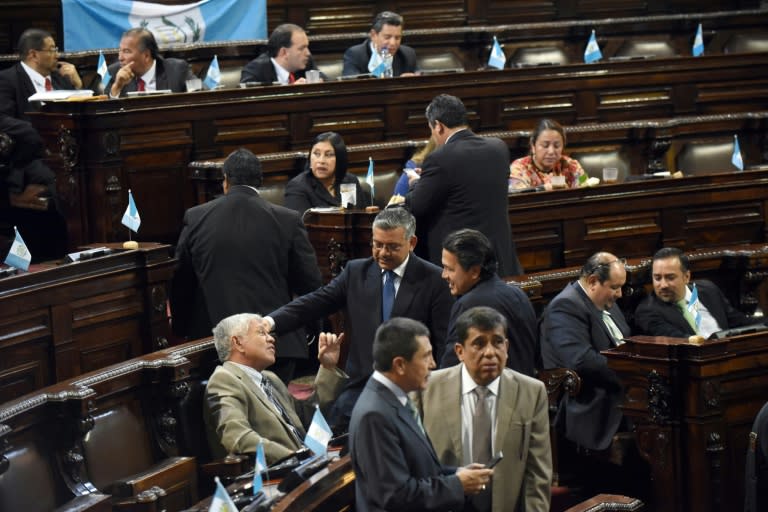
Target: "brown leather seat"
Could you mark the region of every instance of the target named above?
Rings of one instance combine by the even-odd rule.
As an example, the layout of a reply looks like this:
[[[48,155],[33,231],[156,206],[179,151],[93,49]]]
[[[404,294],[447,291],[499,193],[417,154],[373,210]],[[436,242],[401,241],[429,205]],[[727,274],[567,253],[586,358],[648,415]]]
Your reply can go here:
[[[268,201],[275,205],[284,206],[284,197],[285,183],[278,183],[276,184],[266,185],[258,188],[259,195]]]
[[[706,141],[694,141],[684,144],[676,158],[676,170],[682,171],[686,175],[704,175],[728,172],[732,172],[737,170],[730,161],[733,153],[733,139]],[[742,155],[744,155],[743,150],[742,146]]]
[[[374,176],[375,193],[374,198],[374,204],[380,208],[385,208],[392,195],[395,186],[400,176],[400,171],[391,170],[384,172],[376,173]],[[368,184],[365,180],[365,175],[358,175],[361,185],[366,191],[370,192],[370,188]]]
[[[313,59],[319,71],[320,71],[326,76],[328,80],[336,80],[342,75],[343,67],[343,57],[336,55],[313,55]]]
[[[509,67],[520,67],[550,65],[563,65],[570,62],[562,47],[528,47],[526,48],[517,48],[509,59]]]
[[[463,63],[456,54],[451,51],[445,51],[438,53],[429,53],[426,51],[419,50],[417,57],[417,69],[423,72],[435,72],[443,70],[448,71],[463,71],[464,67]]]
[[[724,44],[723,52],[728,54],[737,53],[762,52],[768,52],[768,32],[753,32],[749,33],[741,33],[735,34]]]
[[[629,58],[636,57],[671,57],[677,55],[669,41],[663,40],[626,40],[615,53],[615,57],[625,57]]]
[[[602,168],[612,167],[618,169],[618,182],[620,183],[626,180],[627,176],[631,174],[630,163],[628,157],[618,149],[613,150],[578,153],[572,153],[569,156],[577,160],[588,175],[588,176],[603,179],[602,172]]]
[[[220,85],[227,89],[238,88],[240,80],[242,69],[241,67],[236,67],[232,68],[227,68],[221,69],[221,74]],[[203,75],[203,79],[206,77]]]

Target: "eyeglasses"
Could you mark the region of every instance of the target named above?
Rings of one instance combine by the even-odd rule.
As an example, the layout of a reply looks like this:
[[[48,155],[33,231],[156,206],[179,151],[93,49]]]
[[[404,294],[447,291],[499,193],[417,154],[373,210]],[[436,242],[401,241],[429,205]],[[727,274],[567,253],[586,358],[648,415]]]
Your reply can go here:
[[[383,243],[374,241],[370,244],[374,250],[386,250],[389,252],[396,252],[402,249],[403,244],[388,243]]]

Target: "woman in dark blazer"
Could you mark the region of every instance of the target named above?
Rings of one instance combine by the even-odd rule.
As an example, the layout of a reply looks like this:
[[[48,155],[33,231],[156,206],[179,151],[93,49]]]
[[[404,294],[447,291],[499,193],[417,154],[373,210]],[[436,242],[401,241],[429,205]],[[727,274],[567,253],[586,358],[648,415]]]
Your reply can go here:
[[[342,206],[347,207],[351,204],[342,204],[342,192],[354,187],[356,200],[355,207],[362,208],[371,205],[371,195],[362,188],[356,176],[347,173],[348,160],[346,146],[341,136],[334,132],[326,132],[316,136],[307,158],[307,165],[303,172],[288,182],[285,189],[285,206],[297,211],[302,214],[308,209],[314,207],[325,207]]]

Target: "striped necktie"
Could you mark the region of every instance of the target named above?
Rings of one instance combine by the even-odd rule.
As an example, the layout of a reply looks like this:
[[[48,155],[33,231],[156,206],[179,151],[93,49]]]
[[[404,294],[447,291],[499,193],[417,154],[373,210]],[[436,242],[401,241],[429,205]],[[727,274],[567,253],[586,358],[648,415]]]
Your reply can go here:
[[[303,436],[300,430],[292,422],[289,415],[275,395],[274,388],[270,381],[265,377],[263,376],[261,384],[262,389],[267,397],[273,405],[289,428],[289,430],[300,447],[303,446]]]

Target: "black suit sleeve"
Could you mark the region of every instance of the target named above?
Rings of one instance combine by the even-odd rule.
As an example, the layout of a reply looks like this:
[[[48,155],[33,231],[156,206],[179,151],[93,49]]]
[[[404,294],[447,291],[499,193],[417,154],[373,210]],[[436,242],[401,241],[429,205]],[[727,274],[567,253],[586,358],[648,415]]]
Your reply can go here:
[[[299,183],[291,179],[286,185],[284,192],[284,206],[298,212],[300,216],[307,210],[313,206],[309,193],[310,191]]]
[[[342,76],[358,75],[359,74],[368,73],[367,62],[364,70],[361,66],[361,60],[359,56],[359,52],[357,51],[357,46],[353,46],[346,50],[343,57],[343,65]]]
[[[634,322],[639,333],[654,336],[661,336],[685,338],[694,334],[693,330],[689,327],[685,330],[683,325],[687,326],[685,319],[675,308],[677,307],[661,303],[654,303],[654,301],[659,302],[651,296],[640,304],[635,311]],[[681,320],[680,325],[676,322],[672,322],[670,318],[666,318],[662,308],[669,308],[668,315],[679,315]]]
[[[291,246],[289,266],[290,270],[288,279],[290,288],[293,294],[302,295],[308,293],[320,287],[322,283],[321,276],[317,263],[315,252],[313,247],[309,241],[307,232],[300,218],[297,217]]]

